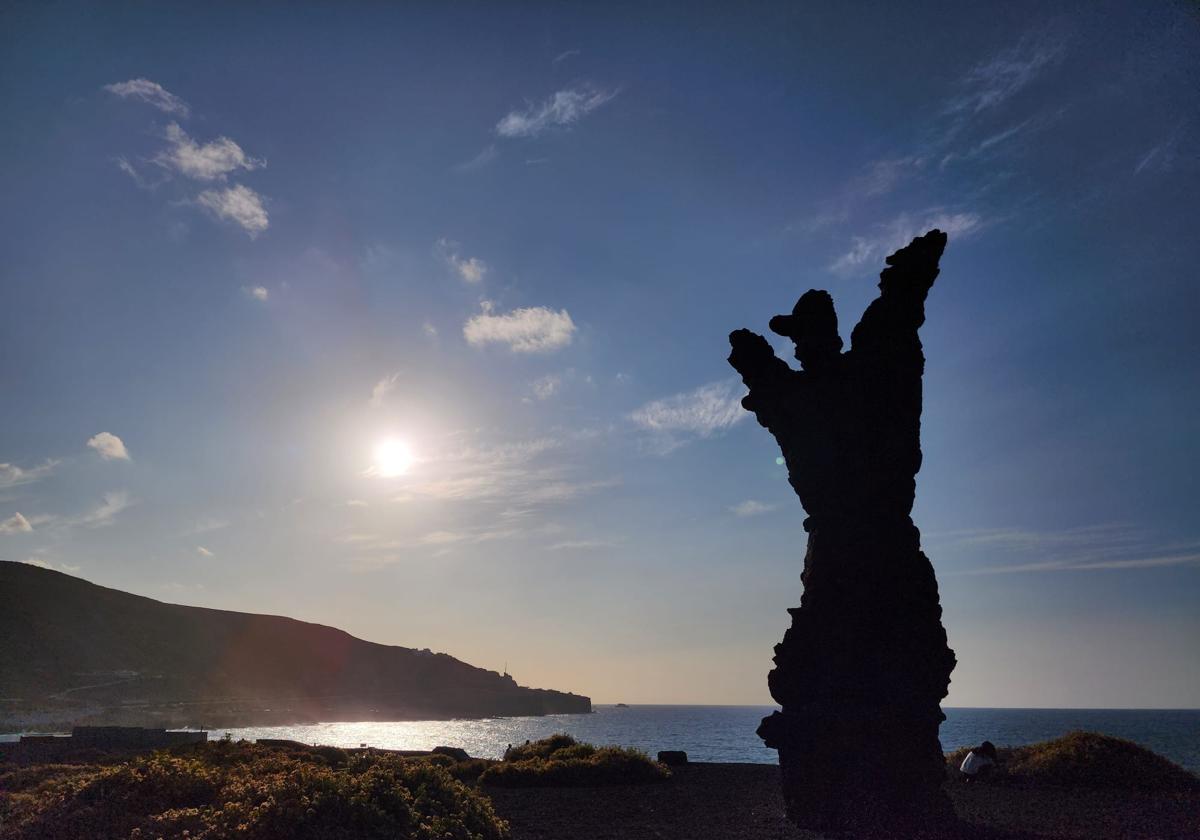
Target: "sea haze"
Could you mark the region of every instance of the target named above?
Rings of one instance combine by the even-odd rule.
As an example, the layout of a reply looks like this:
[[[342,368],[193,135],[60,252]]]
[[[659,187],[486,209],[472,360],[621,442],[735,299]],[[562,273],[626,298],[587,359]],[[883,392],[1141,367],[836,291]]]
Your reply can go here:
[[[464,747],[472,756],[500,758],[506,746],[564,731],[591,743],[633,746],[652,754],[663,749],[683,749],[694,761],[715,762],[776,763],[776,752],[765,747],[754,733],[760,719],[774,707],[641,705],[624,708],[599,704],[591,714],[439,721],[321,723],[310,725],[241,728],[228,730],[234,738],[285,738],[303,742],[355,747],[361,744],[390,749],[428,749],[441,745]],[[944,751],[989,740],[1001,745],[1018,745],[1049,739],[1080,728],[1132,740],[1196,772],[1200,772],[1200,710],[948,709],[940,733]]]

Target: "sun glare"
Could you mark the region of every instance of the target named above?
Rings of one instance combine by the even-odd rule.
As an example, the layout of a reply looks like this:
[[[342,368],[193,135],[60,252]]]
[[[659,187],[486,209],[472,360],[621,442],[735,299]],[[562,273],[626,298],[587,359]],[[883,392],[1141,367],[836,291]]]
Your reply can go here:
[[[389,438],[382,441],[377,444],[373,453],[374,473],[381,477],[395,477],[405,474],[410,468],[414,460],[412,450],[406,442],[393,438]]]

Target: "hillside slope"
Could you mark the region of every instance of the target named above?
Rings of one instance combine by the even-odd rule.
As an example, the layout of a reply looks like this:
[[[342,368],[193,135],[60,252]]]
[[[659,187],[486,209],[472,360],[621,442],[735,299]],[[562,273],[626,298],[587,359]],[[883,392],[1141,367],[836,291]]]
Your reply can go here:
[[[590,698],[560,692],[519,687],[510,677],[468,665],[448,655],[365,642],[337,629],[281,617],[173,605],[99,586],[65,574],[20,563],[0,562],[0,723],[35,713],[70,721],[242,724],[312,720],[379,719],[590,712]]]

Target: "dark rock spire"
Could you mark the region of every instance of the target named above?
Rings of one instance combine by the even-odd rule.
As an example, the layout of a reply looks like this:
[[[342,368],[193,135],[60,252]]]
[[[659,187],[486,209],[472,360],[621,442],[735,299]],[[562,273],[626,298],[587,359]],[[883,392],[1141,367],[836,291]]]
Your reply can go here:
[[[937,729],[944,717],[938,704],[946,694],[955,659],[946,642],[935,576],[910,517],[921,456],[919,437],[924,359],[918,331],[924,320],[924,301],[937,275],[947,235],[935,229],[888,257],[876,297],[851,333],[851,349],[843,354],[832,300],[828,292],[812,290],[800,297],[791,314],[771,318],[770,329],[793,340],[803,371],[794,371],[776,356],[764,337],[743,329],[732,332],[730,361],[750,390],[743,403],[775,437],[786,461],[790,483],[808,514],[801,607],[789,610],[793,624],[777,647],[768,685],[782,709],[764,720],[758,734],[779,753],[788,816],[801,828],[900,837],[951,823],[954,813],[940,788],[945,770]]]

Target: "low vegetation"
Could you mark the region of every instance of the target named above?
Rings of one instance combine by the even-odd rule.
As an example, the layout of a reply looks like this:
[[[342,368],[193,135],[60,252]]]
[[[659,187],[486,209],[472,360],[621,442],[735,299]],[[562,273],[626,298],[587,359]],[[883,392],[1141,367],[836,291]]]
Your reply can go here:
[[[158,838],[200,840],[291,838],[319,840],[501,840],[508,837],[507,825],[496,816],[488,800],[453,777],[443,761],[329,749],[322,751],[279,750],[246,743],[217,742],[138,758],[117,764],[43,765],[31,768],[0,767],[0,837],[4,840],[67,840],[71,838]]]
[[[1026,746],[998,749],[997,778],[1066,787],[1152,791],[1200,791],[1200,778],[1165,758],[1130,741],[1090,732],[1076,731],[1059,738]],[[947,755],[947,763],[955,773],[970,749],[964,748]]]
[[[569,735],[559,734],[545,739],[511,748],[503,761],[491,765],[478,776],[479,785],[502,787],[566,787],[637,784],[659,782],[670,778],[670,771],[663,765],[650,759],[645,753],[634,749],[615,747],[600,747],[578,742]]]

